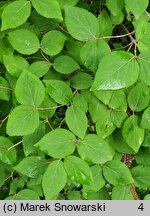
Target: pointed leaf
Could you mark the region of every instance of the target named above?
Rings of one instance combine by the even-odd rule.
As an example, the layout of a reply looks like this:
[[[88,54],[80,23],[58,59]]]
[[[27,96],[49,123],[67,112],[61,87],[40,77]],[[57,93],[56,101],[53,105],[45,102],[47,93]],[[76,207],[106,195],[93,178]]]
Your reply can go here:
[[[102,58],[103,57],[108,54],[110,54],[110,49],[108,45],[105,41],[101,40],[94,40],[86,43],[82,48],[80,54],[81,59],[84,65],[89,69],[95,72],[97,71],[99,63]]]
[[[63,166],[63,163],[59,160],[55,160],[57,161],[52,162],[48,167],[43,176],[42,182],[42,186],[46,200],[51,199],[61,191],[64,187],[67,181],[67,176],[65,170]]]
[[[103,170],[103,174],[106,180],[111,184],[116,186],[119,185],[126,185],[134,182],[134,181],[130,172],[130,171],[126,165],[122,162],[115,160],[113,160],[108,162],[104,165]]]
[[[88,124],[87,126],[87,118],[85,114],[81,109],[77,107],[72,106],[68,108],[66,112],[65,119],[68,126],[71,131],[77,136],[82,139],[84,138],[87,128]]]
[[[71,102],[73,98],[73,94],[71,89],[64,81],[58,80],[45,80],[44,82],[47,88],[47,91],[50,96],[58,103],[63,104],[65,105],[70,103]]]
[[[86,73],[80,72],[76,74],[70,79],[71,85],[73,88],[81,90],[79,89],[89,89],[87,88],[91,87],[93,81],[92,80],[92,76]]]
[[[59,72],[63,74],[68,74],[73,72],[80,68],[80,67],[72,57],[63,55],[61,56],[57,56],[59,57],[55,58],[53,65],[54,69]]]
[[[17,81],[15,89],[15,94],[17,99],[19,103],[26,105],[30,105],[34,107],[36,107],[40,105],[44,99],[45,95],[45,89],[43,83],[34,75],[27,70],[24,70]]]
[[[105,57],[104,56],[99,65],[98,71],[96,73],[95,79],[92,87],[91,90],[115,90],[120,89],[131,86],[132,85],[137,81],[139,73],[139,67],[133,55],[130,53],[123,51],[115,51]]]
[[[29,71],[35,75],[40,78],[41,77],[47,73],[50,67],[51,66],[49,62],[45,61],[35,61],[37,62],[33,62],[28,68]]]
[[[124,0],[106,0],[106,4],[108,8],[111,12],[112,14],[116,16],[116,15],[120,14],[120,13],[122,10],[124,6]]]
[[[25,189],[20,191],[16,194],[15,194],[13,199],[16,200],[40,200],[39,196],[38,195],[35,191],[29,189]]]
[[[139,83],[133,87],[130,91],[128,95],[128,102],[130,109],[137,112],[141,111],[147,107],[149,103],[149,98],[150,94],[148,86],[143,83]]]
[[[39,123],[39,114],[37,110],[33,110],[33,108],[28,106],[23,105],[19,105],[21,106],[16,107],[11,113],[8,119],[7,126],[7,134],[11,136],[20,136],[29,134],[33,133],[36,128],[38,127]]]
[[[93,165],[92,167],[91,165],[91,170],[92,174],[93,184],[91,185],[83,185],[83,191],[86,193],[95,192],[99,191],[102,187],[104,187],[106,182],[105,182],[102,172],[102,168],[98,165]]]
[[[26,55],[30,55],[38,51],[40,47],[39,39],[37,37],[34,33],[28,30],[24,29],[17,29],[19,30],[15,30],[11,32],[9,32],[9,34],[8,39],[13,48],[20,53]]]
[[[62,50],[66,39],[67,39],[65,35],[60,32],[56,30],[54,30],[47,32],[43,37],[41,43],[41,45],[43,52],[47,54],[47,55],[54,56],[61,52],[61,50]]]
[[[63,158],[73,153],[75,149],[75,145],[76,139],[74,135],[74,134],[69,131],[65,129],[56,129],[46,134],[39,142],[34,145],[35,146],[50,156],[54,158]]]
[[[92,175],[91,170],[88,164],[83,160],[78,157],[74,156],[69,156],[65,158],[64,163],[64,167],[68,175],[71,179],[73,181],[83,184],[88,184],[88,185],[92,183]]]
[[[0,137],[0,160],[5,163],[7,164],[11,164],[16,162],[16,157],[17,157],[15,148],[13,148],[8,151],[7,149],[13,146],[13,145],[12,141],[5,137],[1,136]]]
[[[10,96],[10,92],[11,90],[9,84],[5,78],[1,77],[0,78],[0,99],[4,100],[9,101]]]
[[[95,164],[102,164],[112,159],[114,155],[114,151],[112,147],[104,140],[96,135],[92,134],[88,134],[84,139],[85,140],[80,140],[77,145],[77,147],[79,154],[82,159],[87,161],[88,162]]]
[[[1,20],[2,18],[2,25],[1,30],[3,31],[7,29],[14,28],[21,25],[26,22],[26,21],[30,15],[31,10],[31,6],[30,1],[22,0],[18,0],[20,1],[15,1],[7,5],[4,9],[2,13]]]
[[[135,0],[129,1],[131,0],[125,0],[126,5],[129,11],[130,10],[136,17],[137,18],[145,11],[148,6],[149,2],[148,0],[141,0],[143,1],[139,0]]]
[[[150,75],[149,71],[150,65],[150,50],[149,50],[142,52],[138,57],[138,61],[140,69],[140,79],[144,81],[146,84],[150,86]]]
[[[111,195],[112,200],[134,200],[131,190],[130,185],[120,185],[122,186],[118,185],[120,186],[114,186],[112,192],[112,197]]]
[[[144,112],[142,116],[141,123],[142,128],[149,129],[150,129],[150,107],[148,107]]]
[[[7,70],[11,75],[15,77],[19,77],[21,73],[24,69],[28,68],[29,65],[25,58],[21,57],[22,56],[12,55],[4,55],[3,58],[3,62]]]
[[[71,35],[73,37],[78,40],[83,41],[85,41],[97,38],[99,34],[99,27],[98,22],[95,16],[91,13],[84,9],[76,7],[69,6],[65,6],[65,23],[69,32]]]
[[[32,3],[37,12],[41,15],[47,18],[54,18],[58,19],[63,20],[59,4],[58,4],[57,0],[32,0]]]
[[[31,178],[36,178],[40,175],[43,174],[44,171],[47,166],[46,160],[45,160],[38,156],[29,156],[31,157],[27,157],[20,161],[20,163],[15,166],[14,169],[15,170],[18,172]]]
[[[132,168],[131,172],[134,179],[134,183],[136,187],[141,188],[149,188],[150,186],[150,167],[142,166],[135,166],[137,167]]]
[[[139,120],[138,116],[133,115],[129,117],[125,122],[122,129],[122,134],[125,140],[130,147],[137,153],[140,147],[141,146],[144,139],[144,129],[142,129],[139,125]]]

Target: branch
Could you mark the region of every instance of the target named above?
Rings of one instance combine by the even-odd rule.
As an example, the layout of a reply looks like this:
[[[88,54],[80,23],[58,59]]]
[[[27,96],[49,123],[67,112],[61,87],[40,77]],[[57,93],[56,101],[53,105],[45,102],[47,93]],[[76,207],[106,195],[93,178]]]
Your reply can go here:
[[[50,107],[42,108],[41,107],[35,108],[32,109],[42,111],[48,110],[57,109],[57,108],[65,106],[66,105],[57,105],[59,106]]]
[[[99,38],[95,39],[97,40],[108,39],[113,39],[117,38],[115,39],[124,37],[129,36],[130,36],[136,32],[134,31],[131,32],[127,32],[126,34],[120,35],[118,35],[106,36]]]
[[[130,184],[130,189],[134,198],[134,200],[139,200],[139,198],[136,191],[134,184]]]
[[[4,86],[0,86],[1,89],[3,89],[12,91],[14,89],[10,88]]]
[[[124,24],[122,24],[122,26],[127,34],[128,34],[128,36],[130,39],[132,43],[132,46],[134,43],[134,53],[136,59],[137,57],[137,43],[136,39],[133,38],[132,34],[130,34],[130,33],[127,28],[126,28]]]
[[[7,148],[0,146],[0,148],[6,151],[9,151],[13,148],[21,144],[23,140],[22,140],[17,143],[8,148]]]

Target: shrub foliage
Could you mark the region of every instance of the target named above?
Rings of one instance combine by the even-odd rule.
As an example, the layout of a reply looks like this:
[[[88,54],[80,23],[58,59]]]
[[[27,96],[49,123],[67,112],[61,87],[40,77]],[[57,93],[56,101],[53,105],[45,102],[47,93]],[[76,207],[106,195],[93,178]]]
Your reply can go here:
[[[119,200],[149,199],[150,187],[150,67],[150,17],[148,0],[56,0],[1,0],[0,5],[1,29],[0,34],[0,172],[0,199],[106,199]]]

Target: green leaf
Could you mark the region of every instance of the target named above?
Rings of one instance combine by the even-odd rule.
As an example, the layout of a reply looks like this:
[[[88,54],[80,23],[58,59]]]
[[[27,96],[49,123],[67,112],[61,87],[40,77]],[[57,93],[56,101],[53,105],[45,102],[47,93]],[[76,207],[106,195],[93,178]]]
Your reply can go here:
[[[115,51],[105,57],[104,56],[99,65],[98,71],[96,73],[95,79],[93,85],[91,89],[92,91],[97,90],[115,90],[119,89],[126,88],[132,85],[137,81],[139,74],[139,67],[134,57],[131,53],[123,51]]]
[[[68,74],[75,71],[80,68],[80,67],[73,58],[69,56],[61,55],[62,56],[57,56],[59,57],[55,58],[53,65],[54,69],[59,72],[63,74]]]
[[[38,195],[35,191],[27,189],[25,189],[18,192],[18,193],[14,195],[13,200],[40,200],[39,196]]]
[[[83,191],[86,193],[95,192],[99,191],[102,187],[104,187],[106,182],[105,182],[102,172],[102,168],[98,165],[93,165],[92,167],[91,165],[91,170],[92,174],[93,184],[91,185],[83,185]]]
[[[53,56],[58,55],[56,54],[60,53],[63,48],[66,38],[67,39],[65,35],[60,32],[56,30],[54,30],[47,32],[43,37],[41,43],[41,47],[42,51],[48,55]]]
[[[150,129],[150,107],[148,107],[144,112],[142,116],[141,123],[142,128],[149,129]]]
[[[134,183],[135,187],[141,188],[145,189],[144,188],[150,187],[150,167],[142,166],[137,166],[131,169],[131,171],[132,175],[134,179]]]
[[[50,108],[52,109],[42,110],[40,111],[39,109],[39,112],[40,118],[45,119],[49,118],[53,116],[56,110],[57,104],[49,95],[46,95],[43,101],[39,107],[40,108]]]
[[[3,56],[6,55],[12,55],[14,51],[14,50],[10,44],[6,37],[4,38],[0,38],[0,45],[1,49],[0,54],[0,61],[4,62],[3,61]]]
[[[70,5],[74,6],[79,0],[70,0],[72,1],[68,0],[57,0],[61,7],[62,8],[66,5]]]
[[[15,148],[13,148],[9,150],[6,150],[9,148],[13,146],[13,145],[12,141],[5,137],[1,136],[0,137],[0,160],[5,163],[8,164],[12,164],[16,162],[16,159],[17,157]]]
[[[124,6],[124,0],[106,0],[106,5],[113,15],[115,15],[115,16],[119,14],[122,10]]]
[[[82,140],[78,141],[77,147],[79,154],[82,159],[87,161],[88,162],[95,164],[101,164],[105,163],[113,158],[114,154],[114,150],[113,149],[106,141],[94,134],[89,134]]]
[[[29,55],[33,54],[39,50],[40,46],[39,40],[36,35],[32,32],[28,30],[24,29],[17,29],[19,30],[15,30],[11,32],[9,32],[9,34],[8,39],[13,48],[18,52],[25,55]]]
[[[46,127],[44,122],[40,122],[39,126],[38,126],[34,132],[28,135],[23,136],[23,150],[26,157],[32,154],[35,154],[37,152],[37,148],[33,146],[35,145],[34,144],[38,142],[45,134],[45,131]]]
[[[14,55],[4,55],[3,58],[3,62],[6,68],[9,73],[10,74],[15,77],[19,77],[21,73],[24,69],[27,69],[29,65],[25,58],[24,58],[20,56]]]
[[[149,166],[150,168],[150,153],[146,150],[148,149],[141,149],[136,156],[136,158],[135,158],[138,165],[140,165]]]
[[[82,46],[83,48],[84,42],[78,41],[72,38],[69,38],[69,40],[67,40],[65,44],[68,54],[80,65],[82,65],[82,62],[80,57],[80,53]]]
[[[146,147],[150,147],[150,130],[146,129],[145,131],[145,135],[144,140],[142,144],[142,146]]]
[[[45,95],[45,89],[43,83],[34,75],[27,70],[24,70],[17,81],[15,89],[15,94],[17,99],[19,103],[26,105],[30,105],[31,106],[36,107],[40,105],[44,99]]]
[[[90,100],[89,109],[90,114],[91,118],[94,123],[98,121],[101,117],[101,112],[102,114],[102,115],[108,111],[106,106],[102,103],[96,98],[95,97]]]
[[[89,89],[87,88],[91,87],[93,80],[92,82],[92,78],[89,74],[81,72],[78,72],[77,74],[73,76],[70,80],[71,86],[76,89]]]
[[[114,186],[112,192],[112,197],[111,195],[112,200],[134,200],[130,187],[130,185],[120,185],[122,186],[118,185],[120,186]]]
[[[129,10],[134,14],[136,18],[139,18],[141,14],[145,11],[148,6],[149,2],[148,0],[141,0],[143,1],[139,0],[135,0],[129,1],[131,0],[125,0],[126,5],[128,9]]]
[[[79,108],[75,106],[72,106],[68,108],[66,112],[65,117],[66,123],[71,131],[77,136],[82,139],[84,138],[87,128],[88,124],[86,114]]]
[[[109,190],[105,187],[103,187],[103,188],[99,190],[99,191],[95,193],[96,192],[92,193],[86,194],[86,198],[89,200],[109,200],[110,199]]]
[[[139,117],[134,115],[133,115],[129,117],[125,122],[122,129],[122,134],[125,140],[130,147],[137,153],[140,147],[141,146],[144,139],[144,129],[142,129],[139,125]]]
[[[12,2],[5,7],[2,13],[1,20],[2,18],[2,24],[1,31],[12,28],[16,28],[16,27],[21,25],[26,22],[26,21],[30,15],[31,10],[31,6],[30,1],[22,0],[18,0],[20,1],[16,1]]]
[[[113,123],[113,125],[119,128],[121,128],[123,123],[128,116],[129,115],[125,112],[121,111],[112,110],[110,114],[112,123]]]
[[[12,195],[17,193],[17,191],[22,190],[25,184],[25,181],[21,178],[17,179],[19,178],[15,178],[15,180],[14,178],[10,185],[9,195]]]
[[[63,158],[73,153],[75,149],[75,145],[76,139],[74,135],[69,131],[65,129],[57,129],[53,130],[44,136],[40,141],[33,146],[35,146],[50,156],[54,158]]]
[[[82,48],[80,54],[81,59],[84,65],[89,69],[95,72],[97,71],[99,63],[102,58],[103,57],[108,54],[110,54],[110,49],[107,43],[103,40],[94,40],[92,41],[88,41]]]
[[[108,36],[112,35],[112,29],[113,31],[112,24],[111,20],[107,12],[103,9],[99,15],[97,19],[98,19],[99,27],[100,32],[99,30],[99,36],[102,37]]]
[[[150,86],[150,75],[149,71],[150,65],[150,50],[148,50],[143,52],[138,56],[138,60],[137,60],[139,64],[140,70],[140,79],[144,81],[146,84]]]
[[[122,162],[115,160],[114,160],[107,162],[103,167],[103,174],[106,180],[111,184],[116,186],[119,185],[126,185],[134,182],[134,181],[130,172],[127,166]]]
[[[46,86],[48,94],[58,103],[66,105],[70,103],[71,102],[73,98],[73,94],[71,89],[64,81],[58,80],[45,80],[44,82]]]
[[[65,23],[68,30],[72,37],[73,37],[78,40],[83,41],[85,41],[98,38],[99,34],[99,25],[97,20],[95,16],[91,13],[84,9],[76,7],[69,6],[65,6]]]
[[[79,191],[69,191],[68,190],[67,195],[68,200],[82,200],[81,197],[81,192]]]
[[[122,130],[118,129],[117,129],[107,138],[107,142],[112,145],[114,149],[121,153],[132,154],[134,154],[135,153],[133,149],[126,143],[122,136]]]
[[[113,124],[111,118],[111,110],[105,109],[107,110],[101,110],[100,115],[99,113],[100,117],[99,119],[96,123],[96,131],[98,135],[99,136],[103,138],[105,138],[111,134],[112,134],[116,127]]]
[[[150,200],[150,194],[147,194],[144,198],[144,200]]]
[[[92,175],[91,170],[88,164],[83,160],[78,157],[74,156],[69,156],[65,158],[64,163],[64,167],[68,175],[71,179],[73,181],[77,182],[81,184],[85,184],[90,185],[92,182]]]
[[[48,167],[43,176],[42,183],[42,185],[45,197],[47,200],[51,199],[61,191],[64,187],[67,181],[67,176],[65,170],[63,166],[63,163],[59,160],[55,160],[57,161],[52,162]]]
[[[0,78],[0,99],[4,100],[9,101],[10,96],[10,92],[11,90],[9,84],[5,78],[1,77]]]
[[[37,110],[33,110],[33,108],[28,106],[22,105],[20,105],[13,110],[9,116],[7,124],[7,134],[11,136],[18,136],[27,135],[33,133],[38,126],[39,124],[39,114]]]
[[[27,157],[22,160],[21,161],[18,165],[14,167],[14,171],[15,170],[18,172],[31,178],[36,178],[40,175],[42,175],[44,171],[47,166],[46,160],[45,160],[38,156],[29,156],[31,157]]]
[[[126,96],[123,90],[119,90],[113,91],[109,90],[105,91],[107,90],[98,90],[100,91],[95,91],[93,92],[95,96],[105,104],[111,109],[114,109],[118,111],[122,111],[126,112],[127,108]]]
[[[59,4],[58,4],[57,0],[32,0],[32,3],[37,12],[41,15],[47,18],[55,18],[61,20],[63,20]]]
[[[37,62],[33,62],[28,68],[29,71],[35,75],[40,78],[41,77],[47,73],[50,68],[50,66],[51,66],[49,62],[45,61],[35,61]]]
[[[146,84],[142,83],[139,83],[133,87],[130,91],[128,97],[128,103],[131,110],[134,111],[138,112],[143,110],[144,109],[148,106],[150,98],[149,100],[150,93],[149,95],[149,89]]]
[[[79,109],[84,110],[82,111],[86,113],[88,109],[88,105],[87,102],[82,94],[78,93],[76,93],[73,99],[73,106],[76,107],[81,108]]]

